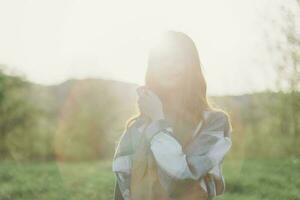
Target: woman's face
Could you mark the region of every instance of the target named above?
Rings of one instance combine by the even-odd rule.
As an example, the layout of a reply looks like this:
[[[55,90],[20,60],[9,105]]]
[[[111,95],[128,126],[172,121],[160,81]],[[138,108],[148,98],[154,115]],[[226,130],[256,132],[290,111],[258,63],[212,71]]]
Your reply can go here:
[[[156,55],[154,59],[150,63],[153,70],[155,70],[154,75],[155,73],[155,79],[160,86],[166,89],[170,89],[176,87],[176,85],[180,83],[181,79],[182,79],[185,68],[185,65],[184,60],[180,54],[173,51],[171,52],[161,52],[160,54]]]

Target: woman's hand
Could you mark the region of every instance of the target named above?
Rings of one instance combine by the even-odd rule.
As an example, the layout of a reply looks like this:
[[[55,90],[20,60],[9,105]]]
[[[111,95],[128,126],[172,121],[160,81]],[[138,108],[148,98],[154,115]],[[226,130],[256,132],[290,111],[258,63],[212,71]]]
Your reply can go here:
[[[138,95],[139,93],[138,100],[138,105],[141,112],[142,113],[149,117],[154,121],[155,120],[164,119],[163,107],[162,103],[157,95],[149,89],[148,89],[144,87],[140,87],[139,89],[138,87]]]

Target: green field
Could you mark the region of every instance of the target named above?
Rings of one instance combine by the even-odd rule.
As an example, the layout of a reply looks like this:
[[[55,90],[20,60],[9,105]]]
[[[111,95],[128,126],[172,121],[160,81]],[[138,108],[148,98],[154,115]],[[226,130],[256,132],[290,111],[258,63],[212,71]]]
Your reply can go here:
[[[113,195],[114,175],[111,171],[111,165],[110,161],[101,162],[77,163],[62,164],[57,162],[47,163],[34,163],[20,164],[12,162],[1,162],[0,167],[0,200],[18,200],[22,199],[29,200],[36,199],[40,200],[45,199],[68,199],[77,200],[87,199],[91,200],[102,199],[112,199]],[[228,161],[224,162],[224,172],[226,180],[226,194],[216,199],[220,200],[252,200],[256,199],[273,200],[293,200],[300,199],[300,158],[296,159],[288,159],[256,160]]]

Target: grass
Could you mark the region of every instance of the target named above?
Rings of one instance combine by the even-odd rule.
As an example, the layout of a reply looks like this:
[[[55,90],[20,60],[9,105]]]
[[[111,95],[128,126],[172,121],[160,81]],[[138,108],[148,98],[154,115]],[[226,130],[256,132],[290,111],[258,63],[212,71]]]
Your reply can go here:
[[[49,200],[64,199],[80,200],[84,199],[95,200],[106,200],[113,199],[113,193],[115,180],[115,176],[111,171],[111,165],[110,161],[74,163],[69,163],[65,164],[53,162],[43,163],[27,163],[20,164],[13,162],[4,161],[0,163],[0,200],[31,200],[36,199],[41,200],[45,199]],[[287,158],[285,159],[266,159],[238,161],[226,160],[223,168],[226,181],[226,190],[225,194],[215,199],[218,200],[255,200],[260,199],[269,200],[300,200],[300,159]]]
[[[99,162],[77,163],[73,163],[61,164],[53,162],[45,163],[34,163],[18,164],[10,162],[4,162],[0,164],[0,200],[30,200],[34,199],[43,200],[70,199],[74,200],[91,199],[113,199],[114,174],[111,171],[110,162]]]
[[[291,158],[289,159],[273,159],[247,160],[242,163],[241,166],[233,161],[226,163],[224,170],[226,181],[226,193],[222,197],[216,198],[219,200],[280,200],[300,200],[300,158],[296,159]]]

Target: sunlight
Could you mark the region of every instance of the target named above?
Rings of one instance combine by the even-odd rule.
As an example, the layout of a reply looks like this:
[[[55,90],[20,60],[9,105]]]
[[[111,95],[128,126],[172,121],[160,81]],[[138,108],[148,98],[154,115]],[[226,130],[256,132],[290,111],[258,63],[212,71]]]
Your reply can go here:
[[[37,83],[46,84],[57,84],[71,78],[85,78],[89,77],[102,78],[108,78],[135,83],[143,84],[149,47],[154,45],[159,34],[168,30],[182,31],[191,37],[197,46],[206,76],[210,86],[208,91],[210,94],[239,93],[265,88],[264,77],[268,74],[272,79],[272,73],[262,74],[257,73],[260,69],[255,61],[257,55],[263,58],[266,53],[261,44],[263,40],[261,30],[257,25],[260,21],[259,14],[267,6],[269,1],[245,1],[241,2],[233,0],[224,2],[220,1],[190,1],[189,3],[177,1],[134,1],[127,2],[111,1],[107,2],[99,1],[53,1],[43,4],[36,0],[29,3],[23,2],[18,6],[18,10],[12,11],[15,6],[13,2],[2,2],[0,8],[0,21],[3,25],[0,52],[0,61],[25,74],[28,79]],[[12,26],[5,22],[7,18],[11,19]],[[53,9],[56,13],[53,18]],[[257,81],[252,81],[255,76]],[[237,72],[240,76],[234,76]],[[266,63],[267,68],[270,63]]]
[[[300,78],[300,40],[299,36],[300,0],[226,0],[193,0],[187,1],[165,0],[129,0],[125,1],[79,0],[14,0],[0,2],[0,199],[13,200],[50,199],[87,199],[91,200],[124,199],[145,200],[178,199],[215,199],[231,200],[268,199],[300,199],[299,185],[300,151]]]

